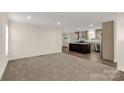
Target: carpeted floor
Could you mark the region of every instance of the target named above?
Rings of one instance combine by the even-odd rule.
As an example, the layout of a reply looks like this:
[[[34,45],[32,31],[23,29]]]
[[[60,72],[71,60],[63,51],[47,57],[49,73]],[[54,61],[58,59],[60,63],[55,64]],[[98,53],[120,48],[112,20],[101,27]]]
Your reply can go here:
[[[73,81],[98,80],[110,80],[110,81],[115,79],[118,75],[117,76],[118,72],[116,69],[116,68],[99,63],[91,62],[88,61],[88,60],[74,56],[62,53],[57,53],[59,54],[52,54],[43,56],[39,56],[35,57],[21,59],[19,60],[11,61],[9,62],[2,78],[2,80],[17,81],[38,81]]]

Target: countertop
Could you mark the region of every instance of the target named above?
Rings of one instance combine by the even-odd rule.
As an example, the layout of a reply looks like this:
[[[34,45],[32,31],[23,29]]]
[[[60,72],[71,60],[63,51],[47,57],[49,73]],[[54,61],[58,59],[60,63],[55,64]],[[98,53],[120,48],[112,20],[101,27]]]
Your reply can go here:
[[[89,43],[71,43],[73,42],[69,43],[70,44],[83,44],[81,45],[91,44]]]

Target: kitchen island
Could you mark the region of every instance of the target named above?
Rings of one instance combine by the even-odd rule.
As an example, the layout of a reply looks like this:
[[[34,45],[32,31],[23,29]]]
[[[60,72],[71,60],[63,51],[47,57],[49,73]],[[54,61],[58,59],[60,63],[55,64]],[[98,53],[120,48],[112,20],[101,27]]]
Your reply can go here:
[[[90,43],[69,43],[69,51],[73,51],[78,52],[85,54],[90,53]]]

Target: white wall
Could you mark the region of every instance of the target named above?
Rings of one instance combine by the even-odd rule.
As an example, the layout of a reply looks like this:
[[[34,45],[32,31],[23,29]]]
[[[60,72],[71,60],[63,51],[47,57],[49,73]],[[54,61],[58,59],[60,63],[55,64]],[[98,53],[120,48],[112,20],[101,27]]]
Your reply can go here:
[[[114,62],[117,63],[118,62],[117,59],[117,31],[116,26],[117,28],[117,21],[116,23],[117,19],[117,14],[114,18]]]
[[[6,29],[7,19],[5,14],[4,13],[0,13],[0,80],[2,76],[8,62],[7,56],[6,53]]]
[[[117,43],[116,41],[117,47],[116,45],[117,51],[116,57],[117,59],[116,58],[118,65],[117,64],[117,69],[121,71],[124,71],[124,13],[120,13],[117,15],[116,24],[116,39]]]
[[[9,22],[10,30],[10,49],[9,60],[22,58],[34,56],[48,54],[61,52],[62,50],[62,38],[61,29],[60,29],[56,27],[52,28],[54,27],[43,27],[29,24],[13,22],[11,21]]]

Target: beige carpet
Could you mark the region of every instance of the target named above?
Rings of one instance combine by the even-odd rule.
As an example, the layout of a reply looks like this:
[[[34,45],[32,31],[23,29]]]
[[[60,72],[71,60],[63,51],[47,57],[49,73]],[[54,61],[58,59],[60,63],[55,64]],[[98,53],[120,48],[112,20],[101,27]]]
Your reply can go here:
[[[93,80],[114,80],[117,76],[117,72],[115,68],[110,66],[104,65],[99,63],[91,62],[85,59],[80,58],[75,56],[69,55],[63,53],[59,53],[57,54],[53,54],[42,56],[28,58],[12,61],[9,62],[2,78],[2,80],[8,80],[13,81],[17,80],[19,81],[23,80],[34,81],[36,80],[41,81],[76,81]]]

